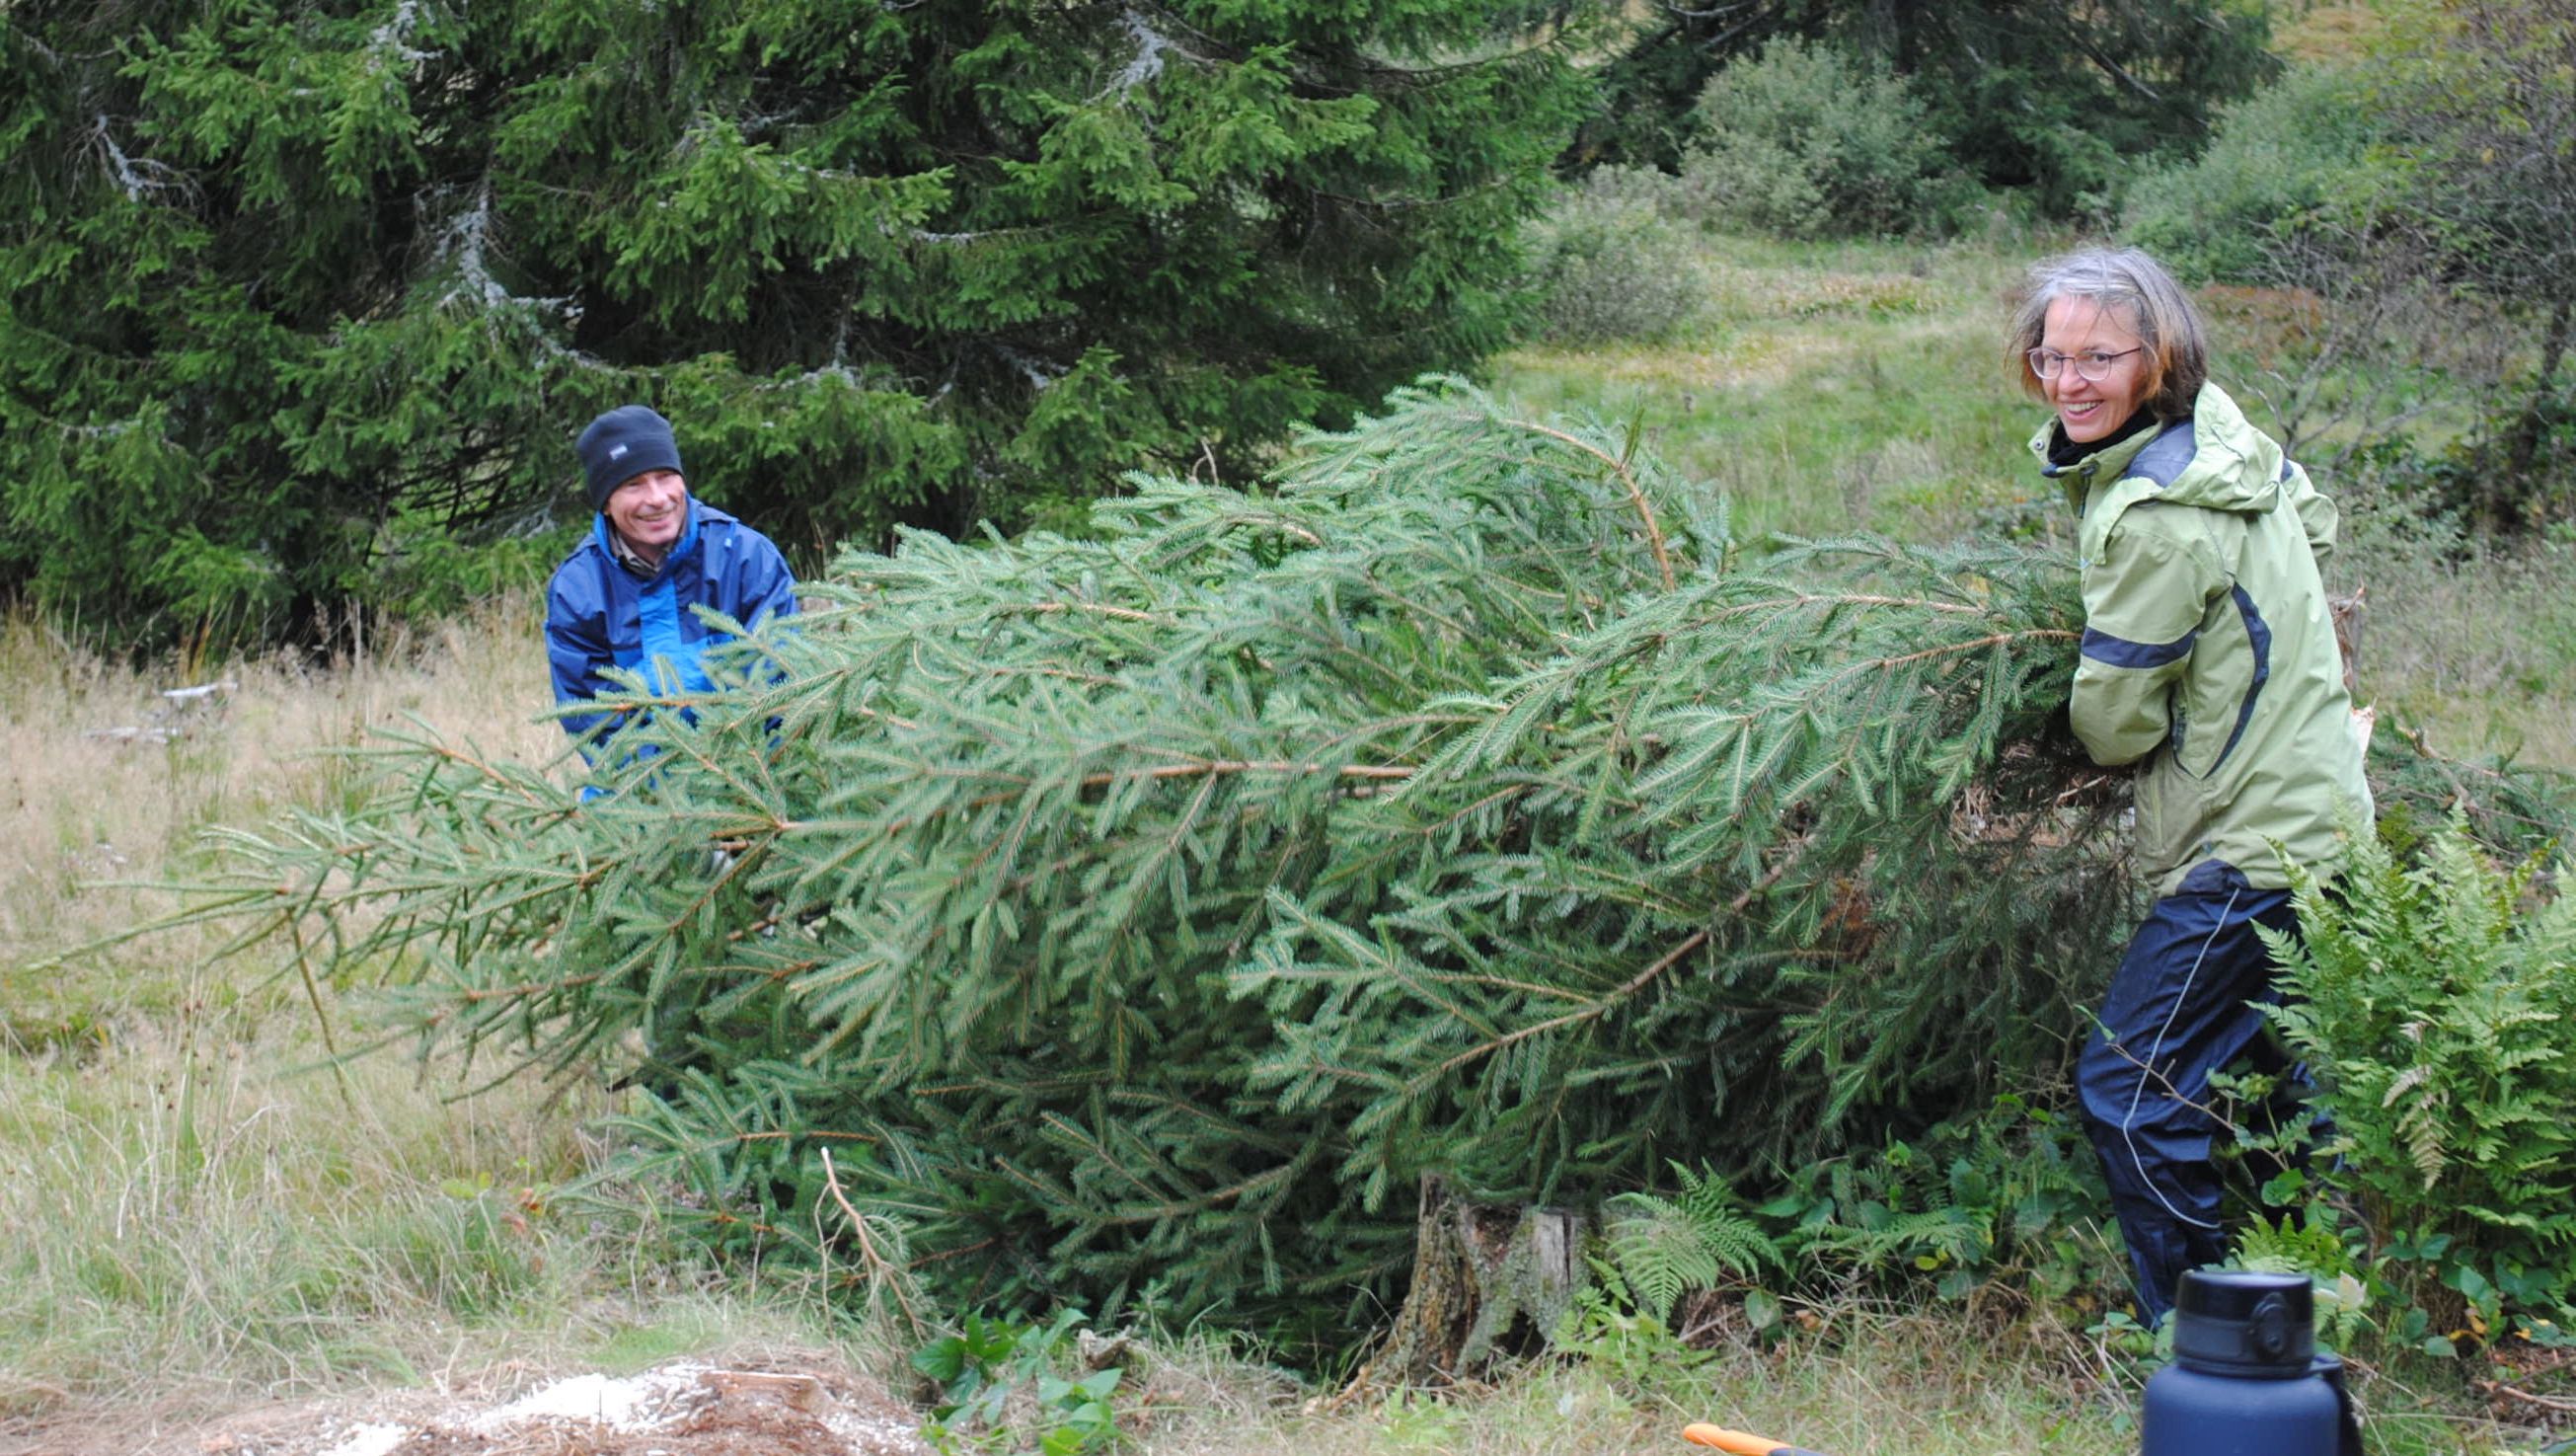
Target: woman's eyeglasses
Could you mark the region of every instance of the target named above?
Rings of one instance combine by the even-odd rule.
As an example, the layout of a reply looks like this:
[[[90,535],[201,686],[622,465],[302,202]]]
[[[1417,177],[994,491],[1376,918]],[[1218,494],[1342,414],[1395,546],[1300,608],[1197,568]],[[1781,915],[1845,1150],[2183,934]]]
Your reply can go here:
[[[2041,381],[2054,381],[2065,367],[2071,364],[2079,377],[2085,381],[2098,382],[2105,379],[2116,361],[2128,355],[2144,351],[2143,346],[2115,352],[2090,351],[2071,355],[2044,348],[2035,348],[2028,351],[2026,357],[2030,369]]]

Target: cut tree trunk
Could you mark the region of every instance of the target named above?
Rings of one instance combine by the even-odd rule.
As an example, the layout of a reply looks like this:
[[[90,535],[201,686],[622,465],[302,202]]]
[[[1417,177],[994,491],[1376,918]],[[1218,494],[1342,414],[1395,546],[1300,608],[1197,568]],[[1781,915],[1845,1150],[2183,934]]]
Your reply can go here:
[[[1549,1340],[1583,1283],[1583,1243],[1592,1221],[1585,1211],[1524,1205],[1474,1203],[1455,1195],[1436,1174],[1422,1178],[1415,1259],[1408,1293],[1382,1345],[1333,1403],[1336,1407],[1366,1393],[1449,1384],[1498,1354],[1524,1349]]]

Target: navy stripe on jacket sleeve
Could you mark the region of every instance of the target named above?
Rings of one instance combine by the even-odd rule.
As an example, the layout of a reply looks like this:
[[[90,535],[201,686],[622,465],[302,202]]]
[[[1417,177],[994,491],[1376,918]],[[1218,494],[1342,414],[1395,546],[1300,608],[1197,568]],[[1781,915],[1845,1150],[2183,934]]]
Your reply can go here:
[[[2087,626],[2081,640],[2080,655],[2111,666],[2138,669],[2157,667],[2179,660],[2189,654],[2196,640],[2197,629],[2172,642],[2158,644],[2133,642]]]

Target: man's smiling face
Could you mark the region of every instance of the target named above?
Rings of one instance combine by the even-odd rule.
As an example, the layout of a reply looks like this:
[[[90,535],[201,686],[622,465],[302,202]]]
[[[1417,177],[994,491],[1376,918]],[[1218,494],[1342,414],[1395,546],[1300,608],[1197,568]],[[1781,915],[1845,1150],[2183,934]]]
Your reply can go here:
[[[602,508],[611,525],[638,556],[656,565],[678,541],[686,523],[688,494],[683,476],[671,470],[650,470],[624,481],[613,491]]]

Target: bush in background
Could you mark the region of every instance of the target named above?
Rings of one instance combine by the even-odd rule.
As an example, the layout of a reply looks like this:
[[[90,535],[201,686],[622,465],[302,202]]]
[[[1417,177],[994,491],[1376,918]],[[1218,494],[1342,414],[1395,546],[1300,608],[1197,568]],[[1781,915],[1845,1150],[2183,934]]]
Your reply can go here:
[[[2116,189],[2145,159],[2187,154],[2205,142],[2212,108],[2248,94],[2280,68],[2271,52],[2270,8],[2251,0],[2136,0],[2116,6],[2032,5],[2019,0],[1958,0],[1938,5],[1856,0],[1805,0],[1796,4],[1631,7],[1646,13],[1629,46],[1599,69],[1606,102],[1575,144],[1576,162],[1643,161],[1677,169],[1707,119],[1691,113],[1710,77],[1737,71],[1758,53],[1784,42],[1830,44],[1904,79],[1928,109],[1929,129],[1950,161],[1988,186],[2016,190],[2046,216],[2067,217]]]
[[[2189,279],[2276,286],[2304,285],[2282,245],[2291,233],[2328,238],[2347,230],[2373,190],[2367,154],[2384,136],[2358,79],[2346,72],[2305,66],[2221,114],[2211,145],[2199,157],[2152,171],[2131,190],[2126,215],[2126,235]]]
[[[2576,31],[2564,8],[2467,3],[2414,9],[2372,40],[2366,66],[2302,70],[2226,114],[2206,156],[2146,178],[2128,213],[2130,235],[2192,277],[2305,291],[2324,305],[2305,377],[2280,380],[2306,414],[2329,373],[2411,376],[2351,416],[2372,418],[2348,446],[2395,434],[2388,411],[2419,412],[2403,396],[2446,391],[2475,415],[2467,438],[2445,447],[2423,475],[2431,504],[2482,529],[2519,533],[2576,520],[2576,409],[2564,365],[2576,348],[2576,124],[2565,78],[2576,69]],[[2427,318],[2426,299],[2438,313],[2485,309],[2516,326],[2511,349],[2465,369],[2448,341],[2463,331],[2455,319]]]
[[[2491,382],[2463,408],[2474,408],[2463,432],[2441,444],[2430,444],[2408,432],[2392,431],[2351,453],[2353,464],[2375,494],[2388,505],[2422,518],[2429,530],[2477,537],[2462,544],[2484,547],[2487,538],[2526,538],[2564,547],[2576,529],[2576,387],[2555,390],[2534,410],[2502,384]],[[2532,426],[2531,458],[2518,468],[2513,458],[2519,434]]]
[[[1750,228],[1792,238],[1944,232],[1976,191],[1950,161],[1948,139],[1927,122],[1927,109],[1900,78],[1822,43],[1785,40],[1719,73],[1706,87],[1696,109],[1708,140],[1687,152],[1673,196],[1679,209],[1707,223]]]
[[[1532,230],[1530,247],[1539,334],[1552,343],[1583,345],[1623,341],[1656,342],[1669,338],[1697,315],[1705,291],[1698,242],[1666,216],[1658,204],[1670,181],[1646,169],[1617,168],[1598,173]]]

